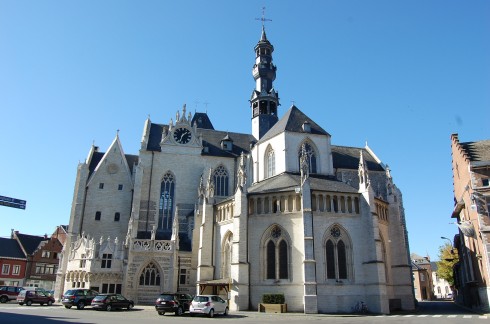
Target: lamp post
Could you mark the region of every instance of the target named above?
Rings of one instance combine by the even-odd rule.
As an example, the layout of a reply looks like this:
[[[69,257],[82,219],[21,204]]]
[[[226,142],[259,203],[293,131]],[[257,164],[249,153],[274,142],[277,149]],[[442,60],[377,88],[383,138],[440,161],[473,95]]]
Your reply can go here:
[[[442,239],[448,240],[451,246],[451,249],[453,247],[453,243],[452,242],[449,238],[441,236],[441,240]]]

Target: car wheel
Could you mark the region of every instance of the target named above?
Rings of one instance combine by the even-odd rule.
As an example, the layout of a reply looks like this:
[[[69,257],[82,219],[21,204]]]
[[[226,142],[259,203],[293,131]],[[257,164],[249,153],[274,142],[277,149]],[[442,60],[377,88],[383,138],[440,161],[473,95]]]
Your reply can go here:
[[[175,312],[175,315],[178,316],[182,316],[183,314],[183,309],[180,307],[179,306]]]
[[[53,303],[50,299],[47,304],[48,306],[52,306]]]
[[[32,304],[32,302],[33,301],[30,300],[26,301],[26,305],[29,306],[33,305]]]
[[[165,312],[163,311],[159,311],[158,314],[163,316],[164,314],[165,316]]]
[[[0,299],[1,304],[2,303],[6,303],[8,301],[8,297],[4,296],[3,295]]]
[[[77,309],[80,310],[84,309],[85,307],[85,303],[84,301],[80,301],[77,305]]]
[[[208,314],[209,317],[212,318],[214,317],[214,309],[211,309]]]
[[[135,306],[131,303],[130,303],[127,308],[129,310],[130,310]]]
[[[229,311],[228,307],[226,307],[224,312],[224,316],[227,316],[229,312]]]
[[[106,306],[106,311],[110,312],[112,310],[112,306],[110,304]]]
[[[65,305],[66,310],[67,309],[71,309],[72,306],[70,305]]]

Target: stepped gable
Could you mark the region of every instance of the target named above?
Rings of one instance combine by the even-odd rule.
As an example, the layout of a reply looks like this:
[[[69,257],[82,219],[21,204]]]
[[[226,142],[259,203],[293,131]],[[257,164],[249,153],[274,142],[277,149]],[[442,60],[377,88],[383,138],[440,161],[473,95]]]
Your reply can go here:
[[[261,138],[259,142],[263,142],[276,136],[284,132],[289,132],[306,133],[303,129],[303,124],[307,121],[310,125],[311,131],[307,133],[325,135],[331,135],[327,132],[310,118],[303,113],[303,112],[293,105],[275,125]]]
[[[383,165],[376,160],[369,152],[369,151],[363,148],[350,147],[342,146],[336,146],[332,145],[332,151],[333,165],[334,169],[350,169],[357,170],[359,167],[359,163],[360,151],[364,152],[363,153],[363,157],[369,171],[385,171]]]

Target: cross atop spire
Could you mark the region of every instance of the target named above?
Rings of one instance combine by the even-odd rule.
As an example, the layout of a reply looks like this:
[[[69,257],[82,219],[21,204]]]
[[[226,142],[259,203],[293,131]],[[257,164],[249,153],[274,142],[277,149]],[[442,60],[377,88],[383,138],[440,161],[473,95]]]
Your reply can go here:
[[[262,23],[263,30],[264,28],[265,22],[268,21],[273,21],[270,19],[265,18],[265,11],[266,7],[264,7],[266,6],[262,7],[262,17],[260,18],[255,18],[255,20],[260,20]]]

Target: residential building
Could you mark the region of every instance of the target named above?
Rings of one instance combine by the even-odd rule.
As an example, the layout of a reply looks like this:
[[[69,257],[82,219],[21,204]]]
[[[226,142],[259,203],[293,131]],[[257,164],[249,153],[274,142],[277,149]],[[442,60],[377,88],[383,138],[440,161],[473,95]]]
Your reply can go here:
[[[92,288],[102,292],[122,292],[137,303],[152,304],[156,295],[162,291],[219,294],[229,301],[230,310],[256,310],[264,293],[284,293],[289,311],[306,313],[349,312],[362,299],[373,313],[389,313],[393,308],[414,309],[414,303],[402,193],[394,183],[389,167],[369,148],[332,145],[332,135],[294,105],[279,117],[279,94],[273,86],[277,71],[272,59],[274,49],[263,27],[260,39],[255,47],[252,73],[255,83],[250,99],[251,134],[216,130],[206,112],[189,113],[185,106],[167,123],[156,123],[148,118],[144,124],[140,150],[137,155],[125,154],[118,134],[105,153],[92,145],[86,160],[78,165],[67,238],[57,278],[56,292],[75,287]]]
[[[412,270],[413,280],[414,286],[414,290],[415,298],[419,301],[428,300],[432,300],[434,295],[433,288],[433,283],[431,263],[429,257],[422,257],[414,253],[411,254]]]
[[[432,284],[433,288],[432,290],[435,298],[438,299],[443,299],[451,297],[452,299],[452,291],[451,287],[449,283],[446,279],[440,277],[437,273],[438,267],[437,262],[430,262],[431,269],[432,273]]]
[[[454,208],[451,216],[458,223],[458,233],[454,239],[454,245],[458,250],[460,263],[455,266],[455,288],[457,292],[456,301],[466,306],[485,312],[490,311],[490,279],[488,270],[490,257],[490,221],[489,217],[490,193],[490,140],[460,142],[458,134],[451,134],[452,165],[454,193]]]
[[[29,235],[20,233],[12,230],[12,239],[15,239],[18,243],[27,261],[24,286],[29,287],[38,287],[43,288],[46,290],[53,290],[55,285],[57,270],[58,272],[59,256],[63,247],[58,238],[54,237]]]
[[[15,286],[23,286],[25,282],[25,278],[27,262],[27,259],[20,246],[17,240],[9,238],[0,238],[0,285]]]

